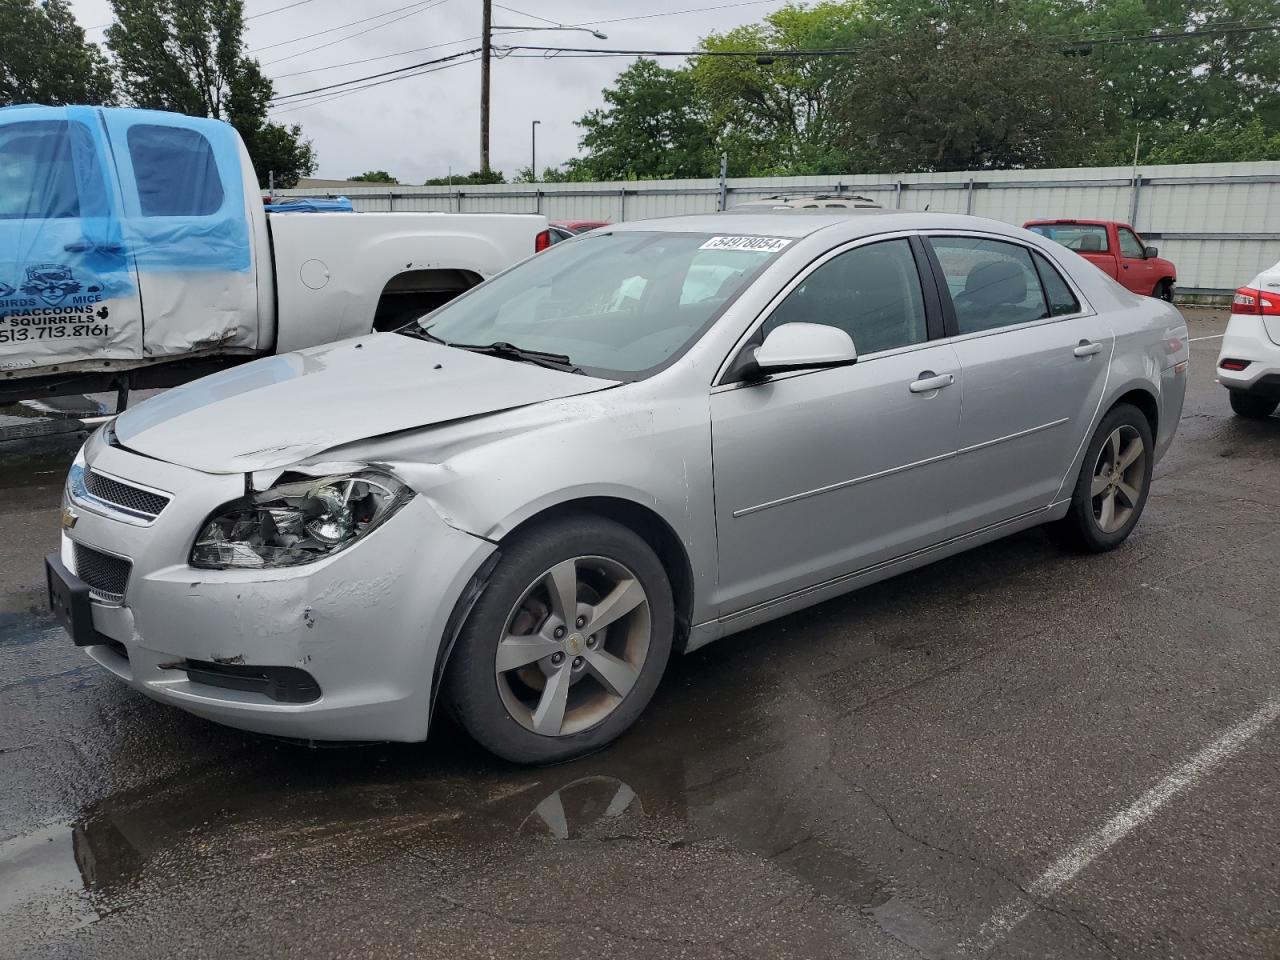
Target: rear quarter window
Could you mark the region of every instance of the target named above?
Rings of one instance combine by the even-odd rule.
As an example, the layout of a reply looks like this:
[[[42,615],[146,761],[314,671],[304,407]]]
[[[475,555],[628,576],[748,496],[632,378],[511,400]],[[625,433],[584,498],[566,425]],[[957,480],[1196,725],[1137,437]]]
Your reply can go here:
[[[216,213],[223,204],[224,193],[211,145],[203,135],[194,130],[153,125],[139,124],[129,128],[127,138],[129,155],[133,166],[141,213],[145,217],[175,217],[206,216]]]

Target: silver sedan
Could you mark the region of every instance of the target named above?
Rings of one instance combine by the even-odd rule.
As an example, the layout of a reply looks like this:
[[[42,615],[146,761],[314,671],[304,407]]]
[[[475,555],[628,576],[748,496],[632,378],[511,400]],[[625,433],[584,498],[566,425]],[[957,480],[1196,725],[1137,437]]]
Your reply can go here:
[[[396,333],[382,333],[257,361],[171,391],[128,411],[87,441],[68,476],[61,549],[47,560],[51,605],[78,645],[138,691],[206,718],[261,732],[317,740],[423,740],[436,706],[447,707],[483,747],[517,762],[550,762],[595,750],[620,735],[647,706],[672,651],[685,651],[911,568],[1036,525],[1078,551],[1111,550],[1128,537],[1146,504],[1153,466],[1173,441],[1183,400],[1188,352],[1185,323],[1170,304],[1131,294],[1064,247],[1007,224],[939,213],[700,215],[619,225],[560,243]]]

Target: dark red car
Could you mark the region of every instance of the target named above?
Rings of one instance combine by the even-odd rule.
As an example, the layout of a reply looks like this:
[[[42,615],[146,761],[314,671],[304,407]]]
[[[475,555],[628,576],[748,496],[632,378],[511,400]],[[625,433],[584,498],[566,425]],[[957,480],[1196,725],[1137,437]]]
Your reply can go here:
[[[1157,248],[1146,244],[1130,225],[1114,221],[1083,219],[1043,219],[1029,221],[1023,224],[1025,228],[1062,244],[1093,263],[1132,292],[1172,301],[1177,277],[1175,264],[1158,256]]]

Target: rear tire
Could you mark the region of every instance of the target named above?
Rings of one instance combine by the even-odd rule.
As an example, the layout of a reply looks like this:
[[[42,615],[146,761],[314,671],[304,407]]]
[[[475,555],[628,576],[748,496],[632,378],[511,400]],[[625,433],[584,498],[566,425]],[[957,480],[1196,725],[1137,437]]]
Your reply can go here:
[[[1150,425],[1145,415],[1135,406],[1126,403],[1116,405],[1104,416],[1088,446],[1067,516],[1049,527],[1050,536],[1059,544],[1079,552],[1097,553],[1112,550],[1126,539],[1140,518],[1148,496],[1154,456],[1154,444]]]
[[[639,716],[655,692],[669,658],[674,633],[674,604],[667,574],[653,549],[631,529],[604,518],[583,516],[557,519],[525,531],[503,547],[503,556],[464,625],[446,672],[442,698],[448,710],[480,745],[504,759],[523,764],[545,764],[567,760],[599,750],[621,735]]]
[[[1248,394],[1238,391],[1232,390],[1228,391],[1231,406],[1234,413],[1242,418],[1253,419],[1265,419],[1271,416],[1280,404],[1280,400]]]

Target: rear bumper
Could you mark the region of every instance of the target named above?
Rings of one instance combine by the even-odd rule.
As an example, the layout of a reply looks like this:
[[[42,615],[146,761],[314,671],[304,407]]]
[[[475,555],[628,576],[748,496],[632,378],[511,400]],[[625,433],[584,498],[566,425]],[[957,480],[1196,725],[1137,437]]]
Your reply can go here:
[[[1270,336],[1262,316],[1236,315],[1231,316],[1220,350],[1216,372],[1218,383],[1231,390],[1270,397],[1280,397],[1280,346]],[[1245,369],[1237,371],[1223,369],[1221,364],[1226,358],[1248,362]]]

